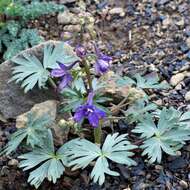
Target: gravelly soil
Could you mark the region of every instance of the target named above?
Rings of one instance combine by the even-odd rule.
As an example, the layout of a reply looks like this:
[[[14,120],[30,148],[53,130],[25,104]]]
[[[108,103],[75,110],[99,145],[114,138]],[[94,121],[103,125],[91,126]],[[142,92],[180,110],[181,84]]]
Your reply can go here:
[[[94,15],[97,20],[97,28],[101,34],[101,40],[105,48],[106,46],[114,58],[114,63],[113,67],[118,73],[131,75],[135,72],[140,72],[145,74],[153,71],[157,71],[161,78],[169,83],[171,78],[178,73],[189,73],[190,57],[190,42],[187,40],[190,39],[190,0],[154,0],[150,1],[146,0],[141,1],[135,0],[129,0],[111,1],[101,3],[97,6],[94,4],[89,4],[88,9]],[[129,168],[118,165],[112,165],[113,169],[120,171],[121,177],[106,177],[106,181],[105,185],[101,187],[91,182],[88,176],[89,172],[89,168],[83,171],[72,173],[69,171],[54,185],[48,182],[44,182],[40,189],[45,190],[71,189],[72,190],[105,190],[109,189],[115,190],[126,189],[139,190],[143,189],[148,190],[175,190],[190,189],[190,145],[186,145],[180,153],[181,155],[174,157],[164,155],[163,161],[161,165],[150,165],[144,161],[146,159],[141,157],[139,152],[136,156],[138,165],[134,167]],[[28,173],[24,173],[15,166],[9,166],[8,162],[13,157],[0,157],[0,190],[25,190],[34,189],[27,184]],[[173,86],[169,91],[153,91],[154,100],[163,105],[169,106],[173,106],[177,108],[188,109],[188,102],[184,98],[190,87],[190,75],[186,74],[183,81],[180,82],[180,87]],[[57,23],[57,15],[43,17],[30,23],[29,25],[35,26],[39,29],[46,39],[60,39],[63,27]],[[14,131],[14,122],[11,121],[6,124],[1,123],[0,128],[0,147],[5,144],[10,133]],[[107,6],[112,7],[122,7],[125,13],[122,17],[117,14],[112,15],[103,13]],[[127,125],[121,122],[117,125]]]

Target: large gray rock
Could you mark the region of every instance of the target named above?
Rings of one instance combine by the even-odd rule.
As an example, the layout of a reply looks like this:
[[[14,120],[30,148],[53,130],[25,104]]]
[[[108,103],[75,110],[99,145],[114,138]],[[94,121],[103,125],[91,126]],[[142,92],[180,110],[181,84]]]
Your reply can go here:
[[[23,113],[29,111],[34,104],[44,102],[44,101],[52,99],[56,99],[56,95],[53,89],[42,90],[36,89],[32,90],[32,91],[27,93],[26,95],[23,90],[23,89],[20,88],[19,83],[18,85],[13,82],[9,83],[8,82],[10,79],[12,75],[12,71],[13,63],[9,60],[7,61],[6,61],[0,65],[0,113],[3,117],[7,119],[10,118],[14,118]],[[35,55],[39,58],[42,58],[43,52],[43,48],[45,44],[55,44],[60,43],[57,41],[48,41],[32,48],[26,50],[20,53],[19,55],[25,52],[31,53]]]

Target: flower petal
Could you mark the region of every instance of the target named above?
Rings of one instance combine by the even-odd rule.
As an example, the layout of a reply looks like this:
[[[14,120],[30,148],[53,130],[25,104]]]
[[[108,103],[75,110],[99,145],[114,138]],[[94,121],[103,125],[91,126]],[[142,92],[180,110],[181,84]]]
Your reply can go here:
[[[65,70],[69,70],[73,68],[72,67],[77,63],[77,61],[68,65],[66,65],[58,61],[56,61],[59,65],[61,69],[67,71]]]
[[[63,77],[61,76],[65,75],[65,71],[61,69],[53,69],[51,72],[51,76],[54,77]]]
[[[99,119],[98,115],[94,112],[90,114],[89,113],[88,118],[89,122],[92,126],[96,128],[97,126],[98,128],[99,123]]]
[[[112,59],[112,57],[104,54],[102,53],[101,53],[99,58],[104,60],[105,61],[110,62]]]
[[[96,65],[95,65],[97,68],[97,73],[101,74],[107,72],[109,68],[109,62],[102,59],[98,59],[96,62]]]
[[[67,86],[72,80],[72,78],[71,74],[68,73],[64,75],[62,80],[59,85],[59,89],[61,90]]]
[[[98,116],[101,120],[102,119],[106,117],[106,113],[102,110],[99,109],[95,107],[94,112],[95,110],[95,112]]]
[[[74,119],[76,122],[80,122],[84,117],[84,111],[83,106],[80,106],[76,111],[74,115]]]

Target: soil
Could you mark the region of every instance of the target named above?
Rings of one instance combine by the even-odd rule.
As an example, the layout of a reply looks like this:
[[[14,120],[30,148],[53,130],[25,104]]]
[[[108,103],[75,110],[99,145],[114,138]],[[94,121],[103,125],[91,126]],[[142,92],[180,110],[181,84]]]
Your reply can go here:
[[[190,109],[189,102],[184,99],[185,95],[190,89],[190,81],[188,73],[190,73],[190,44],[187,43],[190,36],[190,4],[189,0],[151,0],[153,1],[145,0],[141,1],[137,0],[118,0],[120,1],[105,0],[98,4],[92,3],[87,1],[87,10],[93,14],[96,19],[97,30],[101,33],[101,38],[100,43],[104,49],[108,49],[114,59],[113,68],[118,74],[131,75],[138,72],[145,74],[157,71],[162,81],[166,81],[170,83],[171,78],[178,73],[186,73],[184,80],[180,82],[181,86],[175,86],[168,90],[151,92],[152,99],[164,106],[173,106],[179,109],[186,110]],[[118,164],[110,166],[121,173],[120,177],[107,176],[105,184],[101,187],[93,183],[89,178],[90,168],[80,171],[74,172],[66,171],[66,174],[58,180],[57,184],[52,184],[46,181],[41,185],[40,190],[110,190],[175,190],[190,189],[190,144],[188,144],[180,151],[178,156],[172,156],[164,155],[161,165],[153,164],[148,164],[145,157],[141,157],[140,152],[135,155],[137,166],[129,168]],[[27,183],[28,172],[23,172],[15,165],[10,165],[9,161],[16,158],[17,153],[11,157],[0,157],[0,190],[29,190],[35,189]],[[36,27],[46,39],[61,39],[63,30],[63,26],[57,23],[57,14],[42,17],[29,23],[28,27]],[[0,123],[0,148],[6,143],[10,134],[15,131],[15,121],[11,120],[5,123]],[[114,14],[105,13],[106,7],[110,9],[117,7],[121,7],[126,15],[122,16]],[[130,128],[123,120],[117,124],[119,132],[124,133]],[[72,9],[76,4],[68,4],[68,8]]]

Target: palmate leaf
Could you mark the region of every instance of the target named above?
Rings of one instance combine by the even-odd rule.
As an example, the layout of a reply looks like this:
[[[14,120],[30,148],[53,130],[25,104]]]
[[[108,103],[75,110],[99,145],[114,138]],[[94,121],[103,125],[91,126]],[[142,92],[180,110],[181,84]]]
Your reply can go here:
[[[11,135],[11,139],[10,140],[1,153],[1,154],[5,154],[7,155],[11,153],[16,150],[19,145],[26,139],[27,146],[28,145],[29,145],[33,147],[37,146],[41,146],[43,145],[43,141],[47,134],[47,130],[46,126],[52,123],[51,122],[50,118],[46,115],[41,116],[43,117],[37,118],[32,114],[28,114],[28,120],[27,125],[25,128],[21,128]]]
[[[189,118],[189,114],[183,114],[173,108],[169,108],[169,109],[164,108],[159,115],[159,120],[157,126],[150,114],[146,114],[145,116],[140,122],[134,130],[131,130],[135,133],[137,133],[141,134],[140,138],[145,138],[145,140],[140,148],[144,149],[142,155],[148,155],[149,161],[151,163],[158,161],[156,162],[161,162],[162,156],[162,150],[166,153],[171,155],[175,155],[176,154],[176,150],[179,150],[185,143],[185,141],[190,140],[190,128],[187,127],[188,124],[186,122],[182,122],[184,118]]]
[[[147,78],[140,76],[138,73],[135,77],[136,81],[136,84],[138,88],[145,89],[167,89],[169,86],[168,85],[159,83],[159,79],[157,75],[150,78]]]
[[[130,142],[126,140],[126,135],[120,135],[120,137],[118,133],[115,133],[115,134],[107,136],[101,150],[101,148],[98,145],[94,144],[87,140],[83,139],[76,139],[71,142],[68,146],[67,156],[69,159],[69,166],[74,166],[73,170],[80,168],[84,168],[88,166],[92,161],[96,160],[95,164],[91,173],[91,179],[92,177],[94,182],[98,182],[100,186],[104,183],[105,179],[105,174],[116,176],[120,175],[119,174],[119,173],[110,170],[109,167],[108,160],[110,160],[117,163],[129,165],[133,165],[137,164],[130,158],[129,157],[133,156],[133,153],[129,151],[137,147],[135,146],[130,144]]]
[[[71,86],[71,87],[64,88],[64,89],[62,92],[62,96],[64,97],[64,101],[62,104],[61,112],[75,111],[79,106],[85,103],[87,98],[86,95],[86,90],[84,82],[82,78],[78,78],[74,80]],[[93,91],[95,92],[94,100],[94,104],[98,107],[106,111],[107,112],[108,110],[104,109],[106,108],[100,105],[100,104],[111,100],[111,98],[104,97],[103,95],[104,94],[97,91]],[[94,88],[96,85],[96,90],[99,90],[97,89],[102,88],[102,85],[95,84],[96,83],[95,81],[97,80],[92,80],[94,81]]]
[[[147,103],[143,100],[140,100],[136,101],[133,105],[129,106],[129,107],[124,113],[127,118],[127,121],[130,123],[137,122],[143,119],[143,118],[147,112],[154,111],[157,109],[157,105],[152,103]]]
[[[62,175],[65,170],[65,166],[67,165],[67,159],[65,156],[64,151],[66,151],[66,144],[65,146],[63,145],[59,150],[55,152],[54,147],[52,134],[50,130],[49,129],[48,134],[46,140],[48,142],[43,144],[43,146],[39,148],[35,148],[32,152],[27,153],[17,157],[23,160],[20,162],[20,166],[24,171],[35,168],[30,174],[28,180],[29,183],[37,188],[38,188],[46,177],[49,181],[53,181],[53,183],[56,183],[56,180]]]
[[[147,77],[142,76],[138,74],[136,74],[133,78],[133,79],[129,77],[125,76],[124,77],[120,77],[117,81],[117,84],[120,86],[134,86],[141,89],[165,89],[169,88],[169,85],[165,84],[159,83],[159,79],[157,75],[153,75],[150,77],[149,78]]]
[[[39,88],[45,87],[46,81],[47,81],[49,76],[49,72],[45,69],[39,60],[33,55],[27,54],[23,54],[23,57],[17,57],[12,59],[12,61],[18,65],[14,67],[13,75],[14,75],[11,80],[12,81],[16,81],[16,83],[21,82],[23,82],[22,83],[21,87],[25,89],[24,90],[25,93],[34,88],[34,87],[37,83]]]
[[[61,43],[55,46],[55,47],[51,44],[48,45],[44,47],[44,53],[43,64],[44,68],[50,68],[52,69],[59,68],[57,61],[62,63],[63,64],[70,64],[79,60],[79,57],[74,53],[73,48],[69,45],[65,43]]]
[[[60,43],[54,47],[53,45],[46,45],[44,48],[44,52],[43,63],[41,63],[39,59],[36,56],[32,55],[26,53],[21,56],[13,58],[12,61],[16,64],[18,65],[13,68],[13,76],[10,81],[22,82],[21,87],[24,88],[25,93],[34,88],[35,85],[38,85],[39,88],[44,88],[47,81],[50,75],[48,69],[58,68],[58,63],[57,65],[56,61],[59,61],[66,64],[71,63],[74,61],[78,60],[79,58],[75,55],[70,46],[64,43]]]

